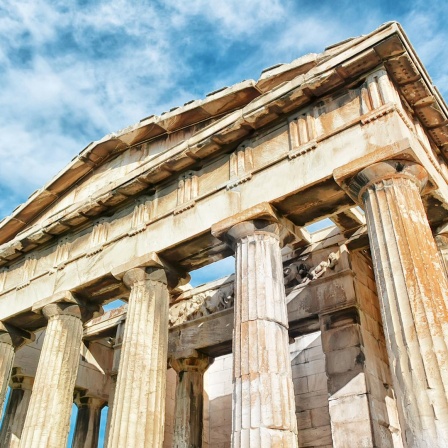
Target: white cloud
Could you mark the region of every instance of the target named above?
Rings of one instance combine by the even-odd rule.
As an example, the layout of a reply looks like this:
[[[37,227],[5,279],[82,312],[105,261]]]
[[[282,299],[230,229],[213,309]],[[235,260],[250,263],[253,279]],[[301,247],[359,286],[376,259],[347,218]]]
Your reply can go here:
[[[264,0],[252,1],[232,0],[220,1],[198,0],[191,0],[187,2],[181,2],[177,0],[166,0],[165,4],[169,6],[175,13],[173,19],[173,23],[178,26],[186,25],[192,17],[200,17],[209,22],[215,27],[214,30],[218,35],[224,35],[230,38],[242,35],[246,36],[253,35],[269,25],[284,20],[286,11],[285,6],[280,0]]]

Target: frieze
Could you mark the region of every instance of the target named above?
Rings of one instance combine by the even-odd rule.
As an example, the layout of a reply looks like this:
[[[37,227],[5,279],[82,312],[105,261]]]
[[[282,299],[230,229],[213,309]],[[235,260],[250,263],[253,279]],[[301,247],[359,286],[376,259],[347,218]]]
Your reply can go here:
[[[314,267],[311,267],[303,261],[301,260],[296,261],[284,267],[283,271],[284,275],[284,284],[286,288],[293,287],[297,285],[305,285],[323,276],[328,269],[334,269],[339,260],[339,253],[335,252],[329,254],[328,258]]]
[[[185,322],[194,320],[233,307],[234,297],[234,286],[232,282],[231,284],[227,284],[218,289],[214,289],[196,294],[190,298],[176,303],[170,307],[169,316],[169,325],[174,326],[179,325]]]
[[[172,327],[210,315],[220,311],[232,308],[234,305],[234,282],[223,285],[217,289],[212,289],[192,295],[190,298],[175,303],[170,307],[169,316],[169,325]],[[334,252],[329,254],[327,259],[313,267],[301,260],[295,261],[284,267],[284,284],[286,288],[292,287],[298,285],[305,285],[323,276],[326,271],[334,269],[339,260],[339,252]]]

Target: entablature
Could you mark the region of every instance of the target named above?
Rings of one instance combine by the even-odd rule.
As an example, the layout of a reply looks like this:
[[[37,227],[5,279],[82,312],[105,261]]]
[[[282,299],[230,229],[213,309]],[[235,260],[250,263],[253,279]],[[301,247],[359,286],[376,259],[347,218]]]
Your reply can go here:
[[[57,245],[49,243],[41,250],[35,248],[24,258],[21,249],[7,257],[20,257],[0,274],[0,301],[9,301],[0,319],[15,315],[32,308],[34,302],[66,290],[73,291],[84,299],[99,305],[123,294],[124,287],[111,273],[118,266],[151,252],[157,253],[164,259],[187,272],[229,255],[231,251],[210,233],[211,226],[216,222],[256,206],[261,200],[272,204],[279,214],[290,221],[299,240],[296,245],[303,246],[312,241],[303,226],[325,216],[336,216],[356,205],[344,189],[344,181],[351,173],[333,176],[352,163],[373,163],[379,158],[398,157],[415,159],[426,165],[431,181],[426,194],[436,199],[446,193],[447,186],[430,153],[413,131],[397,103],[384,104],[364,114],[355,116],[353,101],[361,106],[361,86],[357,96],[346,94],[342,111],[346,105],[353,119],[340,123],[334,118],[330,121],[338,127],[332,128],[327,123],[326,133],[315,138],[315,148],[297,156],[297,150],[308,145],[297,140],[298,130],[303,114],[293,114],[289,119],[241,145],[239,151],[245,152],[250,148],[252,159],[250,179],[235,186],[232,182],[231,155],[226,154],[196,172],[183,176],[175,182],[165,184],[151,196],[142,196],[140,200],[120,209],[111,217],[94,221],[93,225],[61,239]],[[245,169],[245,156],[238,169]],[[342,101],[339,95],[335,101]]]

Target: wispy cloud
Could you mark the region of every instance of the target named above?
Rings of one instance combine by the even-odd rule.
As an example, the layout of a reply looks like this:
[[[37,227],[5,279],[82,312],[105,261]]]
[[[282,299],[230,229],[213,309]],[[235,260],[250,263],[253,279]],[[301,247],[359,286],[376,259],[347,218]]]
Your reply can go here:
[[[258,77],[262,69],[279,62],[288,62],[308,52],[320,52],[326,46],[349,37],[370,32],[382,23],[393,19],[401,21],[434,80],[446,95],[446,62],[448,58],[447,33],[444,22],[447,15],[446,2],[416,1],[409,3],[398,0],[391,5],[389,1],[353,2],[347,0],[312,2],[289,0],[229,0],[225,2],[212,2],[205,0],[126,1],[82,0],[67,2],[60,0],[26,0],[19,2],[5,0],[0,5],[0,80],[2,87],[0,91],[0,186],[3,196],[0,202],[0,216],[8,213],[34,190],[46,182],[89,142],[135,122],[145,116],[163,111],[192,99],[203,97],[208,91],[246,79]]]

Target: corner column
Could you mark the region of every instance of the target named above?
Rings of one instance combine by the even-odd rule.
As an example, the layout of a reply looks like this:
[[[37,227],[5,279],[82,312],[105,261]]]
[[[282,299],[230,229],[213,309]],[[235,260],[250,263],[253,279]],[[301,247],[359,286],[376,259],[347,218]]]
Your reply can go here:
[[[6,410],[0,434],[0,446],[4,448],[18,448],[20,441],[27,412],[31,396],[31,392],[34,378],[21,375],[19,371],[21,369],[14,368],[11,377],[11,391]]]
[[[170,359],[170,363],[173,368],[178,374],[178,382],[176,387],[175,406],[174,429],[174,439],[173,448],[202,448],[203,418],[203,404],[204,398],[203,381],[204,373],[214,360],[200,353],[194,351],[191,353],[179,355]]]
[[[386,342],[403,434],[406,446],[414,448],[448,446],[448,311],[447,307],[448,293],[447,281],[425,212],[420,193],[427,180],[427,173],[421,165],[404,160],[392,160],[374,164],[360,172],[349,185],[352,194],[364,203],[375,274],[379,295]]]
[[[128,309],[122,345],[121,354],[107,445],[108,448],[145,447],[158,448],[162,447],[164,435],[165,399],[168,341],[168,317],[169,295],[165,269],[137,267],[129,270],[124,274],[123,281],[130,290]]]
[[[82,339],[83,325],[80,306],[75,303],[52,303],[43,307],[42,313],[48,320],[44,341],[39,360],[34,384],[20,444],[20,448],[60,448],[66,445],[69,431],[71,410],[73,401],[74,388],[78,370]]]
[[[284,447],[293,448],[298,446],[297,425],[289,348],[288,321],[280,243],[280,226],[278,222],[264,219],[255,219],[233,225],[225,231],[225,237],[234,247],[236,260],[233,353],[234,358],[233,375],[233,395],[232,448]],[[220,231],[215,228],[215,235],[219,237]],[[226,221],[216,227],[226,227]]]
[[[104,406],[105,401],[99,398],[87,396],[83,396],[81,393],[77,393],[75,397],[75,403],[78,407],[78,412],[74,434],[72,448],[87,448],[96,447],[98,443],[102,407]]]

